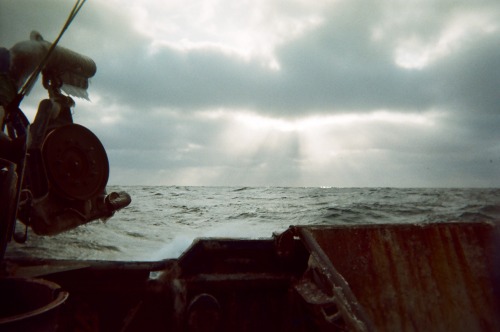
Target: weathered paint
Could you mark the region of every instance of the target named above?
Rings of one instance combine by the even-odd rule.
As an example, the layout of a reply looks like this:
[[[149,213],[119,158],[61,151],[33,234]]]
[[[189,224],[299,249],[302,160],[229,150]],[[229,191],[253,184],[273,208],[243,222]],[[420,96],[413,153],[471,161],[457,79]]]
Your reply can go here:
[[[192,313],[190,303],[201,294],[209,294],[219,302],[221,331],[373,331],[500,331],[499,298],[500,263],[499,259],[500,231],[496,223],[442,223],[421,225],[366,225],[293,227],[272,239],[253,240],[199,239],[179,259],[156,262],[121,262],[34,260],[9,260],[2,263],[0,276],[40,277],[57,283],[70,294],[61,311],[59,322],[60,331],[75,331],[83,321],[88,331],[184,331]]]
[[[377,330],[386,331],[500,331],[499,293],[498,293],[500,254],[498,250],[500,243],[500,231],[497,223],[441,223],[443,224],[397,225],[373,225],[340,227],[308,227],[307,231],[311,233],[337,271],[344,277],[353,293]]]

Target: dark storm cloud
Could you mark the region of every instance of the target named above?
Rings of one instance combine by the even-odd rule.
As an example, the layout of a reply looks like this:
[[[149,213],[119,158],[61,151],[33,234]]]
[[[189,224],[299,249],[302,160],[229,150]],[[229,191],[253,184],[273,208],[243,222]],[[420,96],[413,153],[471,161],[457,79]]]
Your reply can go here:
[[[151,45],[151,37],[138,31],[133,15],[119,7],[117,1],[88,1],[61,41],[61,45],[93,58],[97,64],[97,74],[92,80],[89,92],[92,104],[77,102],[75,119],[91,128],[104,143],[113,166],[121,172],[115,183],[183,184],[312,185],[488,186],[500,180],[500,90],[500,36],[498,29],[500,5],[497,1],[466,2],[446,1],[380,1],[368,3],[364,1],[336,1],[321,10],[322,23],[276,46],[273,54],[280,70],[272,69],[259,57],[246,58],[210,43],[183,50],[171,43]],[[332,126],[335,136],[327,136],[330,141],[313,142],[321,147],[319,156],[333,154],[328,162],[311,165],[311,158],[304,154],[304,137],[295,132],[279,134],[282,139],[272,146],[270,137],[258,137],[263,143],[257,147],[240,147],[245,153],[240,155],[226,150],[228,146],[251,145],[252,140],[242,140],[237,130],[230,136],[221,136],[235,122],[229,118],[205,116],[215,110],[222,110],[225,114],[249,111],[269,119],[302,120],[314,115],[354,114],[367,117],[380,109],[387,113],[387,119],[404,114],[419,115],[428,120],[425,124],[401,121],[369,120],[349,126]],[[39,30],[48,41],[56,37],[73,3],[65,1],[38,1],[1,0],[0,5],[0,45],[9,47],[18,41],[27,39],[31,30]],[[440,36],[464,32],[453,27],[473,26],[454,41],[444,45],[444,51],[420,68],[403,68],[396,60],[398,49],[407,41],[414,41],[423,48],[440,45]],[[35,108],[42,93],[34,91],[22,107]],[[475,20],[494,23],[492,33],[474,25]],[[287,3],[279,3],[292,14],[300,16],[300,7],[287,7]],[[189,183],[189,176],[198,176]]]
[[[92,57],[97,62],[98,70],[92,88],[106,92],[121,103],[145,109],[161,107],[191,110],[218,108],[249,109],[273,116],[303,116],[311,112],[319,112],[372,111],[376,109],[425,110],[434,106],[461,108],[473,111],[494,112],[499,100],[498,85],[500,76],[492,69],[500,66],[500,46],[498,34],[480,36],[454,53],[421,70],[409,70],[396,65],[390,44],[373,39],[373,29],[388,16],[386,6],[355,1],[335,6],[325,14],[324,24],[281,47],[275,53],[281,68],[278,72],[271,70],[256,60],[246,61],[215,48],[202,48],[185,52],[163,46],[152,52],[145,37],[135,32],[128,17],[101,2],[87,4],[67,34],[64,44]],[[417,33],[424,39],[438,34],[448,15],[438,10],[450,10],[450,4],[446,2],[438,8],[430,6],[413,22],[409,21],[400,35]],[[25,7],[12,6],[25,23],[36,22],[33,27],[44,31],[44,35],[55,36],[61,22],[44,19],[52,11],[60,12],[58,19],[63,21],[66,14],[59,1],[48,1],[37,14]],[[3,25],[8,27],[11,23],[10,15]],[[28,36],[14,36],[23,39]]]
[[[436,97],[434,102],[437,104],[442,103],[449,105],[451,108],[477,114],[486,113],[491,113],[498,114],[500,102],[500,71],[496,68],[500,68],[500,35],[496,33],[475,40],[462,50],[448,57],[440,63],[428,69],[433,75],[429,84],[433,86],[436,91]]]
[[[327,112],[356,110],[360,111],[381,108],[397,108],[401,109],[412,108],[424,108],[428,106],[429,100],[428,92],[422,82],[422,73],[415,72],[411,73],[398,67],[391,61],[390,54],[369,41],[369,30],[356,27],[358,31],[351,29],[350,25],[340,27],[337,23],[333,25],[327,25],[303,38],[288,45],[279,51],[280,58],[283,66],[284,77],[281,84],[277,88],[282,100],[282,109],[290,109],[293,113],[308,109],[314,111],[323,110]]]
[[[106,90],[124,103],[141,108],[164,107],[188,110],[210,109],[219,107],[241,109],[248,108],[264,114],[283,116],[294,116],[320,112],[371,111],[375,109],[425,110],[434,106],[460,108],[481,111],[492,111],[498,103],[497,87],[500,76],[491,68],[498,68],[500,60],[500,46],[498,34],[481,35],[456,52],[420,70],[405,69],[396,65],[390,45],[372,40],[372,28],[384,17],[373,8],[371,16],[356,11],[364,6],[357,2],[343,11],[336,9],[325,23],[314,30],[278,49],[276,55],[281,67],[279,71],[270,70],[256,60],[246,61],[214,48],[193,50],[186,52],[164,47],[152,53],[145,40],[125,28],[121,35],[115,33],[107,35],[106,29],[94,42],[103,46],[96,56],[98,60],[98,75],[95,81],[95,88]],[[437,34],[442,26],[436,23],[438,15],[431,23],[418,31],[424,35]],[[106,25],[113,21],[101,14],[101,22]],[[362,19],[354,20],[360,14]]]
[[[146,46],[129,48],[126,43],[119,43],[123,48],[115,49],[107,67],[100,70],[98,84],[117,95],[121,94],[122,101],[140,106],[161,106],[196,110],[202,108],[224,107],[229,108],[249,108],[272,115],[289,116],[303,115],[308,112],[325,112],[382,108],[426,108],[432,100],[421,72],[410,72],[395,65],[388,51],[370,42],[370,24],[355,24],[345,21],[328,23],[278,50],[277,57],[282,69],[278,71],[270,70],[257,61],[245,61],[216,49],[202,49],[183,52],[169,48],[161,48],[152,55]]]

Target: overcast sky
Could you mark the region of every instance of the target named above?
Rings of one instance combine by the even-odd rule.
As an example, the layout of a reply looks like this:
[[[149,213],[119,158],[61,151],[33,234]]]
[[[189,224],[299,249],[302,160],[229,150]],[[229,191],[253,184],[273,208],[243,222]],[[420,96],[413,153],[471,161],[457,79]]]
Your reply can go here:
[[[101,140],[107,150],[111,168],[110,184],[172,185],[297,186],[500,187],[500,1],[421,0],[417,1],[311,0],[88,0],[59,44],[90,57],[98,64],[89,89],[90,102],[75,98],[74,120],[92,130]],[[0,0],[0,45],[9,48],[19,41],[28,40],[31,30],[38,30],[49,42],[56,38],[74,2],[49,0]],[[32,119],[39,101],[46,93],[38,81],[37,88],[20,105]]]

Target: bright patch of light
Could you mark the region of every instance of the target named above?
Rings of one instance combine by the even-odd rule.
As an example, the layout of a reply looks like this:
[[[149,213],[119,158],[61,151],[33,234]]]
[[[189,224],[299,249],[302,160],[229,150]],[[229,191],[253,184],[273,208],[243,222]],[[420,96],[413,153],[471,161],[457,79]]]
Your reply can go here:
[[[290,121],[279,119],[264,117],[253,114],[247,113],[240,113],[235,115],[234,116],[234,120],[239,123],[244,125],[254,130],[256,129],[261,130],[275,130],[283,132],[295,131],[299,129],[296,121]]]
[[[413,113],[390,112],[381,110],[366,114],[350,114],[328,115],[316,116],[293,120],[265,117],[255,114],[246,112],[236,113],[229,113],[235,122],[242,124],[249,128],[261,130],[273,130],[283,132],[301,132],[315,129],[319,127],[346,126],[361,124],[378,123],[408,124],[423,125],[429,126],[434,124],[434,116]],[[211,113],[221,116],[225,115],[223,111],[218,111],[218,113]]]
[[[312,4],[308,1],[298,0],[288,3],[286,11],[281,2],[268,0],[242,1],[199,0],[189,1],[130,0],[124,3],[117,3],[121,8],[125,7],[129,10],[134,28],[151,40],[152,53],[163,46],[186,52],[193,50],[209,48],[240,57],[245,60],[258,59],[271,69],[279,69],[279,62],[273,54],[277,46],[297,37],[322,23],[322,9],[332,1],[325,0],[316,2]]]
[[[226,129],[220,135],[218,145],[231,156],[240,160],[253,160],[253,156],[257,155],[265,151],[274,151],[279,154],[291,142],[298,142],[298,154],[294,160],[305,167],[314,167],[321,168],[338,163],[338,157],[356,155],[364,151],[370,151],[375,154],[382,148],[378,145],[374,132],[400,132],[404,131],[425,133],[434,131],[437,121],[443,115],[437,111],[429,111],[423,114],[415,113],[392,112],[384,110],[375,111],[371,113],[328,115],[321,115],[300,119],[283,119],[266,117],[246,111],[215,110],[205,114],[205,118],[214,121],[224,121]]]

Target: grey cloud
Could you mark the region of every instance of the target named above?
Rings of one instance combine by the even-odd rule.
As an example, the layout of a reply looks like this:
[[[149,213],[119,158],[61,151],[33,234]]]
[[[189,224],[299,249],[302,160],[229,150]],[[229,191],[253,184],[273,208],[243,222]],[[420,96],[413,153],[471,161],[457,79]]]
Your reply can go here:
[[[338,14],[317,29],[277,50],[277,54],[282,70],[275,72],[263,67],[256,61],[246,62],[217,50],[200,49],[184,53],[168,48],[163,48],[151,55],[146,44],[136,36],[129,41],[137,41],[137,45],[130,45],[125,42],[129,38],[127,34],[117,35],[107,42],[119,45],[109,51],[110,55],[98,54],[105,59],[99,64],[95,87],[114,93],[121,102],[145,108],[159,106],[191,110],[208,109],[216,107],[236,108],[250,108],[266,114],[278,116],[298,116],[312,112],[369,111],[382,108],[402,110],[425,110],[437,105],[445,107],[456,104],[472,103],[478,108],[492,108],[498,100],[498,95],[491,91],[498,83],[498,76],[490,69],[496,67],[499,60],[495,37],[478,38],[475,45],[422,70],[409,70],[396,66],[390,50],[385,43],[378,44],[371,39],[371,29],[378,17],[375,10],[372,20],[351,20],[357,13]]]
[[[238,109],[249,109],[272,116],[295,117],[320,112],[371,111],[378,109],[421,111],[434,107],[466,109],[481,112],[495,112],[499,99],[498,89],[500,77],[493,68],[498,68],[500,49],[497,34],[479,37],[465,48],[422,70],[407,70],[395,65],[391,47],[393,38],[415,34],[425,39],[434,36],[441,30],[444,23],[458,11],[467,9],[446,1],[420,6],[412,16],[401,7],[403,23],[397,21],[390,2],[365,5],[357,0],[330,8],[325,14],[325,23],[317,28],[279,48],[276,54],[281,66],[281,71],[271,71],[256,61],[245,61],[216,50],[199,49],[185,53],[164,47],[152,55],[145,37],[135,32],[127,20],[131,18],[103,2],[89,3],[84,7],[63,40],[63,45],[90,56],[97,62],[98,70],[91,87],[114,99],[108,102],[118,102],[146,110],[154,106],[194,111],[220,107]],[[3,3],[2,7],[8,8],[12,15],[2,15],[2,31],[9,31],[9,38],[28,38],[16,34],[19,29],[8,29],[17,25],[13,18],[20,17],[22,25],[40,29],[44,36],[56,35],[60,24],[57,20],[47,18],[54,12],[64,21],[70,6],[62,6],[59,1],[47,1],[34,12],[32,2],[10,0]],[[389,37],[381,41],[372,40],[373,29],[385,22],[395,21],[399,31],[389,31]]]
[[[430,77],[435,80],[428,83],[436,88],[436,103],[442,102],[451,106],[455,109],[468,112],[483,113],[498,113],[500,102],[500,73],[497,68],[500,68],[500,36],[497,34],[493,34],[478,39],[473,42],[469,43],[468,47],[452,55],[435,66],[428,69],[434,74]]]
[[[84,6],[60,44],[92,58],[97,62],[97,73],[92,81],[89,93],[100,97],[92,106],[77,107],[78,121],[87,122],[106,147],[113,167],[127,170],[144,179],[163,170],[174,173],[187,168],[202,171],[217,169],[221,175],[212,179],[213,183],[226,185],[229,180],[248,185],[332,185],[471,185],[488,185],[500,177],[499,87],[500,43],[498,33],[474,35],[449,54],[421,70],[408,70],[397,66],[393,59],[396,40],[414,35],[425,41],[433,41],[449,19],[459,11],[467,11],[465,6],[456,6],[455,1],[433,2],[400,13],[392,1],[367,3],[360,1],[343,2],[324,12],[325,23],[276,49],[276,56],[282,68],[278,71],[269,70],[256,60],[245,61],[216,49],[201,49],[182,52],[165,46],[152,53],[147,38],[134,31],[127,13],[111,9],[107,2],[91,1]],[[302,118],[310,115],[351,112],[360,113],[383,109],[389,111],[420,113],[440,111],[445,115],[437,119],[434,127],[421,127],[408,124],[373,124],[346,128],[342,133],[348,140],[345,147],[349,151],[321,169],[311,168],[300,154],[300,138],[290,133],[278,150],[264,144],[252,154],[237,159],[217,144],[219,135],[229,123],[222,120],[211,120],[198,117],[199,112],[219,108],[230,110],[248,109],[271,118]],[[33,1],[4,0],[0,4],[0,44],[9,47],[17,41],[27,39],[30,31],[37,28],[48,41],[56,36],[71,6],[65,2],[64,10],[60,1],[46,1],[35,11]],[[89,107],[98,108],[111,104],[120,109],[121,119],[112,124],[94,122]],[[375,28],[385,29],[385,36],[378,40],[372,39]],[[491,13],[500,12],[495,0],[489,6]],[[356,138],[370,143],[366,149]]]
[[[0,3],[0,45],[9,48],[18,42],[29,39],[30,32],[33,30],[38,30],[47,41],[56,38],[74,3],[68,2],[63,2],[56,0],[49,0],[38,3],[32,1],[2,0]]]

